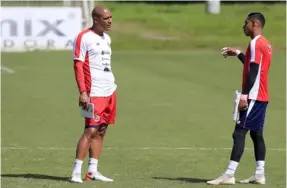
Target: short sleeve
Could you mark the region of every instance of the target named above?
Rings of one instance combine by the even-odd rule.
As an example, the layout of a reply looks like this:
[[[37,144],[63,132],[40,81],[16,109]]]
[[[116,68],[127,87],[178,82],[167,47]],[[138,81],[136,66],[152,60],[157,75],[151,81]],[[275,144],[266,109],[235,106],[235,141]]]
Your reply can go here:
[[[85,61],[85,57],[87,52],[87,44],[83,35],[83,33],[80,33],[76,38],[74,42],[73,49],[73,58],[74,60],[78,60],[83,62]]]

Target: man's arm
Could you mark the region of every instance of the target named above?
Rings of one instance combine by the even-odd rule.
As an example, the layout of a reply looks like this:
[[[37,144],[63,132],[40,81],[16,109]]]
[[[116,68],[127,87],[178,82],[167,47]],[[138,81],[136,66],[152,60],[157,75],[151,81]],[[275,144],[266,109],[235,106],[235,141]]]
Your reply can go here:
[[[254,84],[259,70],[259,64],[252,62],[250,64],[250,69],[248,73],[246,81],[245,86],[243,89],[242,94],[244,95],[248,95]]]
[[[77,84],[80,94],[84,92],[86,92],[85,81],[84,71],[83,68],[86,55],[87,51],[87,47],[86,42],[84,37],[84,33],[83,32],[79,34],[76,39],[75,39],[73,52],[74,52],[73,56],[74,62],[74,71]]]
[[[245,55],[239,50],[235,50],[235,52],[239,60],[244,64],[245,60]]]
[[[228,56],[237,56],[240,61],[244,64],[245,60],[245,56],[240,50],[233,48],[227,47],[225,47],[221,49],[222,51],[222,55],[226,58]]]
[[[86,92],[85,81],[84,73],[83,71],[83,67],[84,63],[78,60],[74,60],[74,71],[77,84],[78,88],[80,93]]]
[[[83,35],[86,34],[83,32],[79,34],[74,42],[73,51],[74,67],[74,71],[76,79],[76,80],[80,94],[79,99],[79,106],[81,106],[85,109],[88,109],[88,105],[89,97],[88,97],[85,85],[85,79],[84,68],[83,68],[86,57],[87,52],[88,54],[87,48],[87,44],[85,40]]]
[[[259,70],[259,66],[261,62],[262,54],[260,47],[260,45],[256,40],[252,40],[250,44],[250,65],[249,70],[245,84],[245,87],[243,88],[242,95],[247,96],[252,88],[254,84]]]
[[[244,64],[245,60],[245,56],[241,51],[237,56],[240,61]]]

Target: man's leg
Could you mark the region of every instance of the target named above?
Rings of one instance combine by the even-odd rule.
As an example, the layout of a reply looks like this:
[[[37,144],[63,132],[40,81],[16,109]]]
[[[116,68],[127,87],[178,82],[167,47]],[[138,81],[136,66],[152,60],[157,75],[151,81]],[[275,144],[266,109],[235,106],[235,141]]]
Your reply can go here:
[[[90,158],[88,172],[97,172],[98,170],[98,163],[99,157],[103,147],[103,142],[104,136],[105,134],[107,129],[107,125],[104,124],[104,125],[99,126],[99,129],[96,135],[92,140],[89,150],[89,156]]]
[[[254,152],[256,163],[256,170],[254,174],[250,178],[240,181],[240,183],[249,183],[264,184],[266,183],[265,174],[265,162],[266,148],[262,130],[254,130],[249,132],[252,139],[254,146]]]
[[[232,135],[233,139],[233,146],[230,159],[229,165],[224,174],[218,178],[207,182],[207,184],[215,185],[224,184],[235,184],[235,181],[234,174],[236,170],[244,151],[245,143],[245,138],[248,131],[249,130],[237,126],[234,131]]]
[[[81,171],[83,162],[91,144],[93,137],[95,137],[95,135],[97,131],[95,128],[86,128],[84,131],[84,132],[79,140],[77,145],[76,156],[76,160],[75,160],[72,174],[72,178],[71,181],[74,182],[78,183],[82,183],[81,175]]]
[[[251,130],[250,135],[253,141],[254,147],[254,152],[256,163],[256,170],[255,174],[264,174],[265,158],[266,152],[266,148],[262,130],[258,130],[256,131],[252,131]]]
[[[236,127],[233,133],[233,146],[230,158],[229,166],[225,172],[225,174],[230,175],[234,175],[235,172],[242,156],[244,151],[245,143],[245,138],[248,131],[247,129]]]
[[[86,180],[90,180],[91,179],[104,181],[109,182],[113,181],[113,180],[102,175],[98,170],[98,162],[103,146],[103,141],[109,124],[114,124],[115,122],[116,108],[116,96],[115,91],[111,96],[107,97],[96,97],[91,100],[93,100],[96,107],[95,110],[95,115],[96,113],[99,117],[99,121],[98,121],[93,122],[94,125],[98,125],[98,131],[96,135],[92,140],[92,142],[90,148],[90,156],[89,163],[88,172],[86,175]]]
[[[267,105],[268,104],[267,102],[255,101],[252,112],[251,111],[252,120],[248,126],[249,126],[250,130],[250,136],[252,139],[254,146],[254,152],[256,163],[256,170],[255,172],[250,178],[240,181],[240,183],[246,183],[265,184],[266,182],[264,169],[265,165],[265,162],[266,148],[264,139],[263,134],[263,130],[264,124]]]
[[[104,138],[108,125],[104,124],[100,126],[99,127],[95,137],[92,140],[89,150],[89,157],[90,155],[89,161],[88,172],[86,175],[85,180],[99,180],[107,182],[112,182],[113,180],[102,175],[98,170],[98,163],[99,157],[101,153],[103,146],[103,142]]]

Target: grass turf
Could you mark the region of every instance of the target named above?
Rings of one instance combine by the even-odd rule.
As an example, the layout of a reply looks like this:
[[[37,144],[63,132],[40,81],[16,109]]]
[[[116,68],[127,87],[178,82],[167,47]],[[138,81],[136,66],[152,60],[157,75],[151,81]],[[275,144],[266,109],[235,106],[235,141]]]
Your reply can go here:
[[[234,127],[231,118],[233,91],[240,88],[240,83],[242,64],[235,58],[225,59],[221,57],[219,53],[209,52],[180,53],[164,52],[142,52],[135,53],[114,52],[113,59],[114,71],[118,85],[118,109],[117,124],[109,129],[105,143],[105,148],[100,160],[100,170],[105,174],[115,179],[114,183],[91,182],[81,185],[81,187],[182,187],[189,187],[194,183],[199,187],[207,187],[203,181],[219,175],[227,165],[232,141],[231,135]],[[79,109],[77,105],[77,90],[75,85],[70,52],[33,52],[25,53],[2,54],[2,64],[16,71],[13,75],[2,71],[2,187],[20,187],[24,188],[49,187],[79,187],[79,185],[72,185],[65,181],[70,176],[77,140],[83,130],[83,122],[79,115]],[[266,169],[268,180],[267,187],[285,187],[285,84],[282,80],[285,73],[285,54],[277,53],[274,58],[270,74],[270,88],[271,100],[268,109],[265,134],[268,151]],[[237,178],[244,178],[252,174],[254,169],[254,163],[251,139],[247,137],[247,148],[239,168]],[[255,187],[237,185],[233,187]],[[85,163],[83,170],[85,172],[87,163]],[[185,150],[181,147],[190,147]]]
[[[221,14],[216,16],[204,14],[204,4],[173,6],[100,2],[112,9],[114,22],[114,28],[111,34],[113,41],[113,68],[118,86],[118,109],[117,124],[109,129],[100,161],[100,170],[106,175],[115,179],[115,183],[90,182],[79,186],[66,182],[71,173],[77,141],[83,130],[83,121],[79,116],[79,109],[77,105],[77,92],[72,67],[71,52],[48,52],[6,53],[2,54],[2,64],[14,70],[14,75],[2,71],[2,108],[1,112],[2,134],[1,140],[2,150],[2,187],[36,188],[41,187],[118,187],[169,187],[173,188],[194,186],[199,187],[209,187],[204,184],[207,179],[214,178],[222,173],[228,163],[234,125],[231,121],[233,91],[240,88],[242,64],[235,58],[222,59],[219,52],[220,47],[228,45],[245,48],[248,42],[241,30],[246,15],[251,11],[262,11],[267,19],[265,34],[274,47],[274,57],[270,73],[270,89],[271,101],[268,107],[265,134],[267,146],[267,158],[266,169],[268,184],[264,187],[285,187],[286,174],[285,165],[286,147],[285,138],[285,80],[285,33],[286,25],[284,4],[266,5],[256,4],[250,5],[223,5]],[[251,139],[247,137],[247,147],[237,173],[237,179],[245,178],[251,175],[254,169],[254,162]],[[231,187],[260,187],[253,185],[237,185]],[[85,172],[87,165],[86,160],[82,171]],[[14,2],[3,2],[9,4]]]

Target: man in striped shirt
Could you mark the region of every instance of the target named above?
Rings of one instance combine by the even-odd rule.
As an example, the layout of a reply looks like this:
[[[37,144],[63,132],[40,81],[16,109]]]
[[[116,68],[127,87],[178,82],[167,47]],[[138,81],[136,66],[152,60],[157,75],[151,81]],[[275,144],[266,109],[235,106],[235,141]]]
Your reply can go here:
[[[231,56],[237,56],[243,64],[242,86],[242,90],[239,105],[239,119],[236,124],[233,134],[233,147],[228,168],[223,175],[216,179],[206,182],[209,184],[215,185],[224,184],[235,184],[235,180],[234,175],[244,150],[245,144],[245,137],[248,131],[250,131],[250,135],[254,144],[254,149],[256,165],[256,170],[253,176],[239,183],[251,183],[264,184],[266,183],[264,170],[266,150],[263,134],[263,130],[267,105],[269,100],[268,85],[268,73],[272,57],[272,49],[268,40],[262,35],[262,31],[265,24],[265,17],[260,13],[255,12],[248,15],[245,21],[243,28],[245,35],[251,38],[251,40],[247,48],[245,55],[236,49],[227,47],[223,48],[222,54],[224,57]]]
[[[116,111],[116,94],[115,92],[117,87],[111,66],[111,39],[105,32],[111,30],[112,18],[111,12],[106,8],[99,6],[93,9],[92,13],[93,23],[92,27],[84,30],[76,38],[74,44],[73,56],[74,62],[74,68],[76,80],[79,91],[79,105],[87,109],[88,102],[94,104],[94,117],[92,118],[85,117],[85,127],[84,132],[79,141],[77,146],[76,157],[74,164],[71,181],[77,183],[82,183],[81,172],[82,164],[89,150],[89,162],[88,171],[85,177],[85,180],[99,180],[107,182],[111,182],[113,180],[102,175],[98,170],[98,164],[99,156],[102,150],[104,137],[108,126],[115,123]]]

